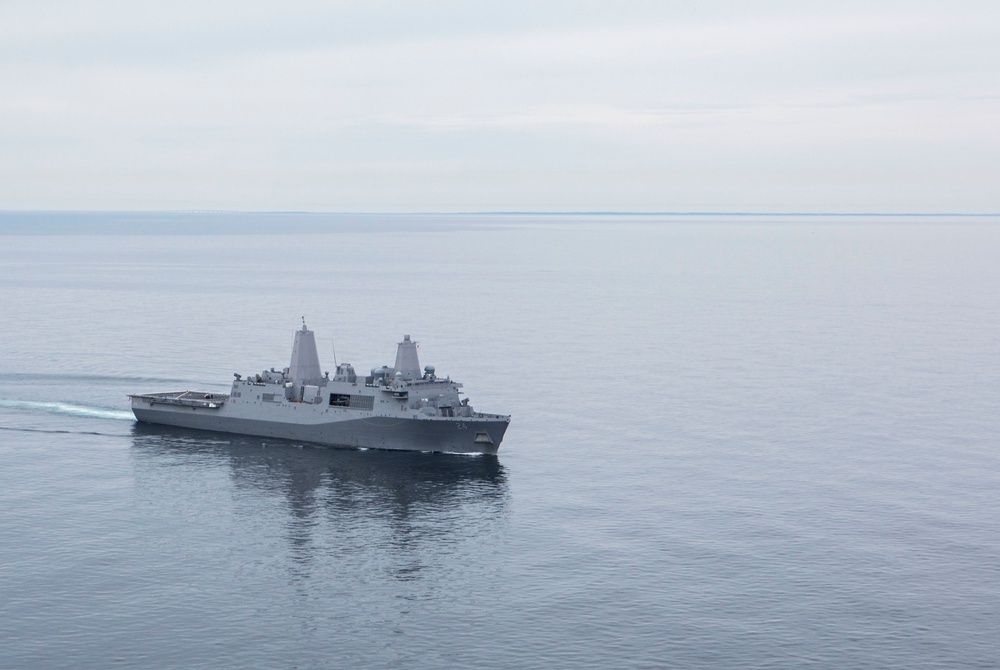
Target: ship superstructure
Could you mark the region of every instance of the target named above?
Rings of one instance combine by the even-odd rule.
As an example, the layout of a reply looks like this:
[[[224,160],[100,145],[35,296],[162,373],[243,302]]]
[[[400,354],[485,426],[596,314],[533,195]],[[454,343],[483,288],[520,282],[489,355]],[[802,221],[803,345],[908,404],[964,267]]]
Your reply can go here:
[[[208,430],[306,441],[335,446],[468,453],[497,453],[511,416],[476,412],[465,397],[460,399],[462,384],[436,375],[434,366],[420,367],[416,342],[407,335],[398,343],[395,364],[372,369],[369,375],[360,378],[349,363],[337,364],[334,376],[321,372],[314,334],[304,322],[296,333],[289,367],[245,376],[236,374],[229,394],[195,391],[130,394],[133,413],[138,421]]]

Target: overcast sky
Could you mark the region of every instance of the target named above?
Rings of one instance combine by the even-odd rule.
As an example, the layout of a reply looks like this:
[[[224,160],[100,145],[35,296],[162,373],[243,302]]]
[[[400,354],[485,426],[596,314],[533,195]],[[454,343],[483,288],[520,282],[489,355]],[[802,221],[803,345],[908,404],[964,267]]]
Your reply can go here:
[[[739,2],[428,1],[80,1],[4,0],[0,5],[0,209],[205,209],[343,211],[474,211],[507,210],[1000,212],[1000,1]]]

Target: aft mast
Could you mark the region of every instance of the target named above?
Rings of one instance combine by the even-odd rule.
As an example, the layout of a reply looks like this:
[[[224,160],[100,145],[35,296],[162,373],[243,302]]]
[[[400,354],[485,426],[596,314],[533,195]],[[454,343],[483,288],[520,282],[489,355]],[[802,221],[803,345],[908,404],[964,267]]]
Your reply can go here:
[[[406,333],[402,342],[398,343],[397,353],[394,368],[394,374],[400,374],[403,380],[419,379],[422,373],[420,369],[417,350],[417,343],[411,340],[410,335]]]
[[[319,382],[323,377],[317,351],[314,333],[307,327],[303,316],[303,321],[301,330],[295,332],[292,354],[289,369],[289,377],[294,381],[300,383]]]

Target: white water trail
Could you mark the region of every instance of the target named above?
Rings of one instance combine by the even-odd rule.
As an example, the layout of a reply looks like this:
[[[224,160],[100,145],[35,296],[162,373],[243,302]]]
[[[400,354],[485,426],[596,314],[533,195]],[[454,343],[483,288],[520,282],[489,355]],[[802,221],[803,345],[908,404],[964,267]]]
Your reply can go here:
[[[29,410],[42,411],[59,414],[94,418],[133,421],[134,417],[131,411],[105,409],[60,402],[42,402],[11,400],[0,400],[0,407]]]

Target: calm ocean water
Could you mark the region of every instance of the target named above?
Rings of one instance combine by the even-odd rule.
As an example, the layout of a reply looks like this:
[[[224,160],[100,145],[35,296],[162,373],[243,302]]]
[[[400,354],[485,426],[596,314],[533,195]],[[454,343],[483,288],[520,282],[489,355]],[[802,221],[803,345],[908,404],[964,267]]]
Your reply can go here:
[[[743,668],[1000,667],[1000,221],[995,219],[748,217],[462,217],[238,215],[5,215],[0,226],[0,668],[156,667],[369,668]],[[302,315],[317,335],[323,367],[348,360],[360,370],[390,362],[404,332],[421,342],[421,362],[462,381],[476,409],[514,415],[498,458],[325,449],[310,445],[136,425],[128,411],[126,392],[226,387],[233,374],[285,366]]]

